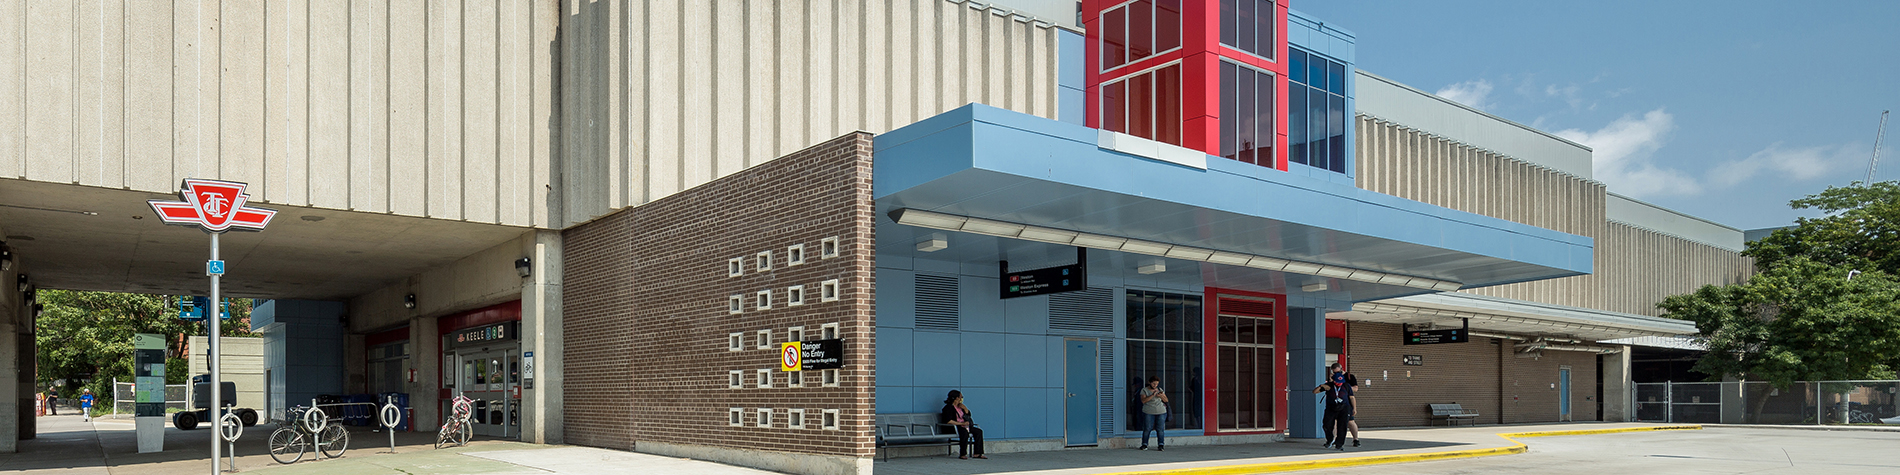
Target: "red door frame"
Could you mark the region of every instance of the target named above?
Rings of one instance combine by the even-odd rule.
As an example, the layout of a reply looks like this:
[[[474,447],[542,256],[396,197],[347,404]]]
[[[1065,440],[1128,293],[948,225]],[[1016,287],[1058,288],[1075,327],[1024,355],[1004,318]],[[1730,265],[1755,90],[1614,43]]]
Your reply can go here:
[[[1282,433],[1286,431],[1288,412],[1288,396],[1286,375],[1287,315],[1286,295],[1221,288],[1208,287],[1204,289],[1203,356],[1204,363],[1203,413],[1202,417],[1205,435],[1236,435]],[[1271,359],[1273,367],[1273,387],[1281,389],[1274,398],[1273,429],[1250,431],[1219,431],[1219,405],[1218,388],[1221,376],[1218,354],[1218,314],[1222,294],[1249,297],[1273,299],[1274,345]]]
[[[441,344],[442,336],[463,329],[504,322],[521,320],[522,301],[518,300],[512,301],[437,318],[438,331],[437,342]],[[432,359],[437,365],[438,371],[434,383],[438,389],[438,400],[452,399],[454,394],[449,388],[443,387],[441,374],[444,369],[447,349],[439,346],[437,353]],[[441,420],[441,404],[439,400],[435,408],[437,412],[437,420]],[[521,337],[517,330],[517,343]],[[416,402],[412,395],[412,408]]]

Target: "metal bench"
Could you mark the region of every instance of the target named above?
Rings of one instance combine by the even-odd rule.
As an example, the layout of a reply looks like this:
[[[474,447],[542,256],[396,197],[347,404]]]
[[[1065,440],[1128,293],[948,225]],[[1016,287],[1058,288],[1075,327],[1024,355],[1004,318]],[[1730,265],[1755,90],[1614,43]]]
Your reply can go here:
[[[911,414],[879,414],[874,417],[877,429],[876,449],[886,449],[891,447],[944,446],[948,456],[951,446],[956,445],[957,437],[953,426],[939,422],[940,413],[913,413]],[[889,450],[883,450],[885,460],[888,460]]]
[[[1473,426],[1480,414],[1476,412],[1465,410],[1459,403],[1450,403],[1448,404],[1429,404],[1432,419],[1443,419],[1447,421],[1447,425],[1451,425],[1460,419],[1470,420]]]

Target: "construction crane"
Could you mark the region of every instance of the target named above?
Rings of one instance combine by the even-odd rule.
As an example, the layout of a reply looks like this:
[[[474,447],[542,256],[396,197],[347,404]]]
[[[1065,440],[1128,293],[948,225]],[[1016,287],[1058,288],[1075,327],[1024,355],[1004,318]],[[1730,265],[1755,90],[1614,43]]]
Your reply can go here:
[[[1865,183],[1872,184],[1874,179],[1880,153],[1881,144],[1884,137],[1884,130],[1888,119],[1889,111],[1883,110],[1870,164]]]

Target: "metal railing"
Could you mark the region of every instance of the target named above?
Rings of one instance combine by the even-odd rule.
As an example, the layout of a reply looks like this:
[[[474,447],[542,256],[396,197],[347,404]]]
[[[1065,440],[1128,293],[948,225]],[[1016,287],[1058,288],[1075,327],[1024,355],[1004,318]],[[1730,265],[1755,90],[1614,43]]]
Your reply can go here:
[[[119,382],[115,380],[112,393],[112,413],[102,417],[117,418],[129,418],[134,416],[136,399],[135,384],[130,382]],[[166,407],[168,413],[175,409],[180,410],[188,409],[189,405],[186,399],[186,384],[167,384],[165,390]]]
[[[1896,408],[1896,399],[1900,397],[1900,380],[1800,381],[1785,388],[1778,388],[1766,382],[1677,382],[1636,384],[1631,401],[1637,420],[1648,422],[1683,423],[1768,424],[1900,424],[1900,408]]]

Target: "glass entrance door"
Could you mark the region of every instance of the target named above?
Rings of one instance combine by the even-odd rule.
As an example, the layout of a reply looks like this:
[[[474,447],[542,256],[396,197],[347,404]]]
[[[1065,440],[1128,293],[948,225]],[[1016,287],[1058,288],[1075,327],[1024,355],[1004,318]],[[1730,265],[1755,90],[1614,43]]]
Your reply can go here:
[[[518,404],[519,364],[517,352],[513,350],[499,350],[495,351],[462,353],[456,358],[461,366],[457,386],[462,395],[474,400],[474,411],[470,421],[476,435],[496,437],[515,437],[518,433]]]

